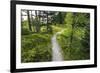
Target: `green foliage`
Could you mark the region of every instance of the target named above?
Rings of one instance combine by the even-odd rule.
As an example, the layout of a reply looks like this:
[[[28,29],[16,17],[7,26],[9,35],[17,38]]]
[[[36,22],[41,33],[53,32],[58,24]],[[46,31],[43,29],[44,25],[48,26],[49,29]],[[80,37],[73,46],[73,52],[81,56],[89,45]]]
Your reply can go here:
[[[21,31],[22,36],[23,35],[27,35],[31,33],[27,28],[22,28]]]
[[[32,31],[29,30],[28,20],[24,21],[22,21],[21,34],[21,61],[24,62],[38,62],[51,61],[52,59],[52,50],[51,39],[52,35],[56,34],[57,32],[57,40],[59,44],[61,47],[61,51],[64,58],[64,60],[82,60],[89,59],[90,57],[90,15],[89,13],[85,13],[67,12],[53,12],[45,11],[43,12],[44,16],[40,15],[41,17],[40,19],[39,15],[37,11],[37,17],[35,17],[33,18],[31,23]],[[44,19],[48,17],[48,20],[46,20]],[[46,32],[44,35],[43,32]],[[43,20],[45,21],[42,21]]]
[[[38,62],[51,61],[51,56],[52,58],[51,53],[52,52],[51,49],[50,37],[52,37],[48,34],[43,34],[45,35],[41,34],[34,34],[30,35],[23,35],[22,38],[22,47],[21,45],[22,49],[22,51],[21,51],[22,53],[21,57],[22,55],[22,62]]]
[[[21,22],[23,23],[20,25],[24,28],[28,29],[28,22],[29,21],[25,20]]]
[[[41,32],[47,32],[47,27],[46,26],[42,26],[41,28]]]
[[[24,51],[23,49],[21,56],[22,56],[21,61],[24,62],[34,62],[36,60],[34,59],[36,56],[36,50],[33,48],[30,50]]]
[[[88,14],[84,13],[77,13],[75,17],[75,20],[76,26],[81,27],[85,27],[89,25],[90,21],[89,16],[91,16],[87,13]],[[87,16],[88,16],[88,17],[87,18]]]
[[[70,32],[69,31],[67,32],[63,31],[63,33],[59,34],[57,37],[57,39],[62,49],[62,52],[64,53],[62,53],[64,57],[65,60],[78,60],[89,59],[89,52],[85,51],[87,50],[82,47],[85,47],[81,42],[82,37],[80,40],[80,36],[77,35],[77,37],[75,33],[73,41],[71,44],[72,45],[70,48]],[[80,32],[79,30],[78,32]]]
[[[28,21],[26,20],[27,21],[22,21],[21,27],[22,25],[21,30],[21,34],[23,35],[27,35],[31,33],[28,28]]]
[[[56,25],[57,26],[52,25],[53,31],[54,34],[62,30],[62,28]],[[58,23],[58,25],[59,25],[59,24]]]
[[[66,14],[65,12],[55,12],[54,16],[53,14],[53,18],[52,22],[56,24],[64,24],[64,21]]]
[[[71,27],[71,26],[73,23],[73,13],[69,12],[66,14],[65,20],[64,20],[66,24],[67,27]]]
[[[70,12],[66,14],[65,20],[66,26],[66,31],[64,28],[64,31],[57,36],[57,39],[62,49],[63,55],[65,60],[80,60],[89,59],[90,57],[90,50],[88,49],[90,49],[89,45],[90,47],[89,41],[90,43],[89,37],[90,39],[89,28],[90,30],[89,25],[90,25],[89,22],[90,22],[89,18],[89,14],[83,13],[70,13]],[[71,40],[71,35],[73,39],[72,38],[72,43]],[[73,31],[73,36],[72,34]],[[73,27],[75,28],[72,28]]]

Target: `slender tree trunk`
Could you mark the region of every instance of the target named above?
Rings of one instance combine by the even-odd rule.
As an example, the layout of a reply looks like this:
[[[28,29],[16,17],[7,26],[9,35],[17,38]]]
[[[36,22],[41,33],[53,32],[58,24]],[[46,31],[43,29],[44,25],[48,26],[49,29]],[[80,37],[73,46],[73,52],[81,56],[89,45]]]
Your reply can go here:
[[[36,21],[36,25],[35,23],[36,27],[36,32],[40,32],[40,25],[38,15],[38,11],[36,9],[35,11],[36,19],[35,17]]]
[[[37,24],[37,10],[35,10],[35,16],[36,14],[35,21],[36,32],[38,32],[37,27],[38,27]]]
[[[27,12],[28,18],[29,30],[32,31],[31,24],[30,16],[29,11],[28,9]]]
[[[72,44],[73,38],[74,26],[74,24],[72,24],[72,28],[71,35],[70,42],[71,42],[70,46]]]
[[[38,11],[38,30],[40,33],[40,23],[41,25],[40,21],[41,23],[40,16],[40,11]]]
[[[34,21],[32,11],[31,12],[31,23],[33,28],[33,32],[35,32],[35,26],[33,22]]]
[[[62,14],[63,13],[59,12],[59,16],[60,20],[59,21],[61,25],[62,23]]]
[[[48,19],[48,11],[47,13],[47,32],[49,28]]]
[[[75,23],[75,13],[73,13],[73,19],[72,28],[70,40],[70,48],[72,48],[73,37],[74,33]]]

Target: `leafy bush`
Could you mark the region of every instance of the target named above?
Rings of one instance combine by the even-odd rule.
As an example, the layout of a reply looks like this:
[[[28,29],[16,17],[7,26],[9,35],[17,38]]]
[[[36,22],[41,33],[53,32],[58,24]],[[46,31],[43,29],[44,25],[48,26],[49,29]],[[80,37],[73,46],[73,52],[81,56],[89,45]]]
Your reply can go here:
[[[84,33],[81,33],[84,31],[81,31],[77,29],[77,31],[76,29],[73,36],[73,40],[71,44],[70,41],[70,35],[71,33],[69,29],[69,31],[65,30],[60,34],[57,36],[57,41],[58,39],[59,45],[60,45],[62,49],[62,53],[64,57],[64,60],[80,60],[89,59],[89,55],[90,57],[89,52],[87,52],[86,48],[85,50],[86,46],[83,46],[85,45],[81,42],[82,38],[83,36],[84,38]]]
[[[30,32],[27,28],[22,28],[21,31],[22,36],[23,35],[27,35],[31,33]]]
[[[30,35],[23,35],[22,38],[22,47],[21,45],[22,49],[22,52],[21,50],[22,54],[21,57],[22,55],[22,62],[38,62],[51,61],[52,59],[51,51],[52,53],[51,47],[52,49],[51,42],[51,35],[49,34],[34,34]]]
[[[62,30],[62,28],[58,26],[52,26],[53,30],[53,32],[54,34]]]
[[[41,32],[47,32],[47,27],[46,26],[42,26],[41,28]]]
[[[21,58],[22,56],[21,61],[24,62],[34,62],[36,60],[34,59],[36,56],[36,52],[35,48],[31,48],[33,49],[25,51],[23,49],[22,53]]]

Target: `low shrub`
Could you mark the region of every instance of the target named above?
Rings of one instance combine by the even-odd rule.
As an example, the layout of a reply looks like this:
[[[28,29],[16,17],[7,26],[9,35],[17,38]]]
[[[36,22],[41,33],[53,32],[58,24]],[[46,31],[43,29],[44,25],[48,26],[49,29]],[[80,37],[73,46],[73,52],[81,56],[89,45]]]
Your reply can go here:
[[[43,61],[47,62],[45,61],[51,61],[52,59],[52,52],[51,47],[52,49],[51,42],[51,35],[49,34],[42,34],[36,33],[38,34],[27,35],[23,35],[22,38],[22,43],[21,50],[22,48],[21,54],[22,52],[21,56],[22,58],[22,62],[45,62]]]
[[[24,28],[21,29],[21,34],[23,35],[27,35],[31,33],[29,30],[30,29]]]

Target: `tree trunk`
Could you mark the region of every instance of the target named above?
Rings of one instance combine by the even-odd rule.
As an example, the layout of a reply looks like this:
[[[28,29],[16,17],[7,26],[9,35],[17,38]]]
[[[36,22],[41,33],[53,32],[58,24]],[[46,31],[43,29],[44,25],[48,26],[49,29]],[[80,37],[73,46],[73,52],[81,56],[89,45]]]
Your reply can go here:
[[[73,19],[72,28],[70,40],[70,48],[72,48],[73,37],[74,33],[75,23],[75,13],[73,13]]]
[[[47,13],[47,32],[49,28],[48,19],[48,11]]]
[[[39,11],[35,10],[35,14],[36,16],[35,21],[36,19],[36,25],[35,23],[36,27],[36,32],[40,32],[40,24],[38,18],[38,12]]]
[[[33,32],[35,32],[35,28],[33,16],[32,11],[31,12],[31,23],[33,28]],[[34,16],[35,16],[35,15],[34,14]]]
[[[27,12],[28,18],[29,30],[32,31],[31,24],[30,16],[29,11],[28,9]]]
[[[59,21],[61,25],[62,23],[62,14],[63,13],[59,12]]]

